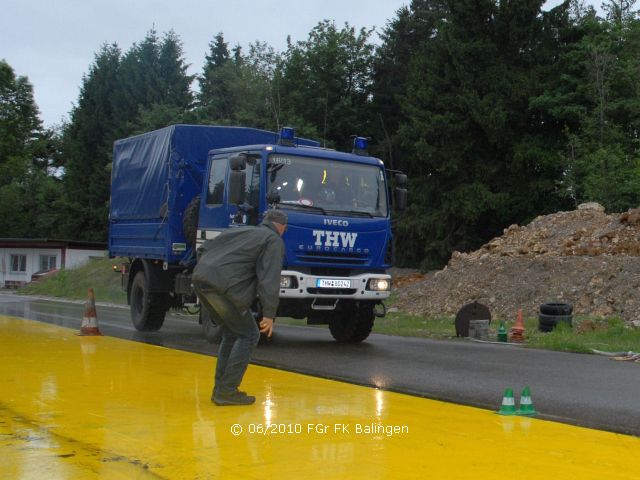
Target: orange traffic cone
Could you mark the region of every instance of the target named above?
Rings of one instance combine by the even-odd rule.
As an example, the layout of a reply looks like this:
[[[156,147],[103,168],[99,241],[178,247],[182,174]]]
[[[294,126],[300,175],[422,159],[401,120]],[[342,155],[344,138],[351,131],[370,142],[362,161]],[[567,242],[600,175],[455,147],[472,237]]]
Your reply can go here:
[[[93,288],[88,288],[88,297],[85,303],[85,308],[80,331],[78,335],[87,336],[98,336],[102,335],[98,326],[95,302],[95,298]]]
[[[517,319],[515,324],[510,330],[510,341],[516,343],[524,343],[524,333],[525,329],[523,320],[523,316],[522,309],[518,309]]]

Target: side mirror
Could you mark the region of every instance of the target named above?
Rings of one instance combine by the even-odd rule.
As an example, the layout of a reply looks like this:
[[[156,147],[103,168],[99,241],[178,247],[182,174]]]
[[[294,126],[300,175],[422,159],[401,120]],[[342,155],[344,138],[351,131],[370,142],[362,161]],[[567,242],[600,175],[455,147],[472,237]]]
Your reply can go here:
[[[404,187],[406,186],[408,181],[407,178],[407,174],[397,173],[395,175],[395,181],[397,186],[400,187]]]
[[[229,180],[228,195],[228,203],[237,205],[239,204],[243,204],[245,200],[245,181],[246,173],[242,170],[232,170],[228,173],[230,174]]]
[[[395,192],[395,209],[400,212],[404,212],[407,207],[407,188],[396,187]]]
[[[232,156],[229,160],[230,169],[233,171],[238,171],[245,170],[246,168],[247,159],[246,155],[242,154],[237,154],[239,155]]]
[[[266,200],[269,205],[274,204],[280,203],[281,199],[280,194],[275,190],[271,190],[268,194]]]

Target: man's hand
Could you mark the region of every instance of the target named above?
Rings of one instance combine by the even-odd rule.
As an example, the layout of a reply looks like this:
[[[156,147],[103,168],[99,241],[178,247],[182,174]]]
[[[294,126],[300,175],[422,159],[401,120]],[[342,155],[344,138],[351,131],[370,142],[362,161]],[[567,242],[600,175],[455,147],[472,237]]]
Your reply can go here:
[[[261,333],[266,334],[269,339],[272,336],[273,330],[274,319],[269,317],[262,317],[262,319],[259,324],[259,329]]]

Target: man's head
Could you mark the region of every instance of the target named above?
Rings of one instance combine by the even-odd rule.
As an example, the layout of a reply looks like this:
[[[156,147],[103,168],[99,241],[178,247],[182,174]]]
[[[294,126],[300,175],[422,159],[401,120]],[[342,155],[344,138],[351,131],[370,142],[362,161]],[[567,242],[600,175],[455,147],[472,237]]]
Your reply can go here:
[[[279,235],[283,235],[287,228],[288,220],[287,214],[281,210],[275,209],[270,209],[264,214],[263,222],[269,222],[273,224],[278,231]]]

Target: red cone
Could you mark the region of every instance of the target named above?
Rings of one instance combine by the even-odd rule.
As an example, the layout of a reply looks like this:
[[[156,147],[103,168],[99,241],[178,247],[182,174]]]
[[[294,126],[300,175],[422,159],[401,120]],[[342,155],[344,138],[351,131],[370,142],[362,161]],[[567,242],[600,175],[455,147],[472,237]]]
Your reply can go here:
[[[99,329],[97,319],[94,291],[93,288],[88,288],[88,297],[85,303],[85,308],[79,335],[88,336],[98,336],[102,335]]]
[[[524,325],[522,308],[518,310],[517,319],[515,325],[510,330],[510,341],[516,343],[524,343],[524,333],[525,329]]]

